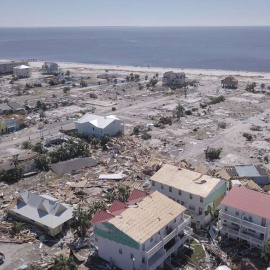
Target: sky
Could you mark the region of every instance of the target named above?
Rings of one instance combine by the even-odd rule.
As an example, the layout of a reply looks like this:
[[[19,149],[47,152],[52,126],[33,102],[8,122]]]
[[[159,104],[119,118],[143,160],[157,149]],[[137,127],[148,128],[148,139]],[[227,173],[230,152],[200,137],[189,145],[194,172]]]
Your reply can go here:
[[[0,0],[0,27],[36,27],[75,26],[270,26],[270,0],[46,0]]]

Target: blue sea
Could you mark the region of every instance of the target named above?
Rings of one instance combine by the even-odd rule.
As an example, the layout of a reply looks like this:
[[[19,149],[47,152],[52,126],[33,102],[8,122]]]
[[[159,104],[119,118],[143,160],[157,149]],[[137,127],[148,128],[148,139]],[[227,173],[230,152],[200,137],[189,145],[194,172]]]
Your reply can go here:
[[[0,28],[0,59],[34,59],[50,61],[58,61],[101,64],[144,66],[203,69],[217,69],[222,70],[245,71],[270,72],[270,27],[72,27],[68,28]]]

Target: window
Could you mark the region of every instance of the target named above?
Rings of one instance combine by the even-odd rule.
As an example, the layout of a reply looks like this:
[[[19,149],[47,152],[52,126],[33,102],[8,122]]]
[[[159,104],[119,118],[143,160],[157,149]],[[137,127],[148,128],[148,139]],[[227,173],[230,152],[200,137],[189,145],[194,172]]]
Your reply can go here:
[[[94,131],[94,126],[93,129]]]
[[[189,209],[195,211],[195,206],[190,204],[189,207]]]
[[[151,237],[150,240],[151,243],[153,241],[153,237]]]
[[[180,203],[180,200],[177,200],[177,203]]]
[[[176,219],[174,219],[174,223],[176,223]]]
[[[199,207],[199,215],[202,215],[202,211],[203,211],[201,207]]]
[[[248,229],[249,232],[255,233],[257,232],[251,229]]]
[[[181,201],[181,205],[184,205],[185,204],[184,201]]]
[[[146,262],[145,257],[142,257],[142,263],[145,264]]]
[[[203,197],[200,197],[200,202],[203,203]]]
[[[227,212],[227,207],[225,205],[225,212]]]
[[[266,225],[266,220],[267,219],[263,218],[262,217],[261,226],[265,227]]]
[[[193,199],[193,195],[191,193],[190,195],[190,199]]]
[[[130,259],[133,259],[134,257],[134,256],[131,252],[130,254]]]
[[[238,216],[239,216],[239,212],[237,211],[234,213]]]
[[[155,181],[152,181],[152,186],[155,186]]]
[[[122,254],[122,249],[119,249],[119,254]]]
[[[172,192],[172,188],[173,187],[169,186],[169,192]]]
[[[178,195],[181,195],[181,190],[178,190]]]
[[[161,189],[164,189],[164,185],[162,183],[161,185]]]

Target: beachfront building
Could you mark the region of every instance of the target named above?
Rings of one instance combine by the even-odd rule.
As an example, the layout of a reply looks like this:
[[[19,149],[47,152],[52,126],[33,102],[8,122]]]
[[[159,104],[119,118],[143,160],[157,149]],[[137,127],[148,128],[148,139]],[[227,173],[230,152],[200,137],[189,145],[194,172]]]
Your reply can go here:
[[[263,249],[265,242],[270,236],[270,194],[250,189],[243,186],[234,186],[223,200],[221,203],[221,209],[219,213],[219,220],[218,225],[221,235],[238,240],[245,240],[252,246]]]
[[[8,206],[9,210],[9,213],[18,219],[35,225],[41,228],[49,235],[54,236],[58,234],[62,231],[63,224],[72,218],[73,207],[67,204],[60,203],[58,200],[48,195],[39,195],[35,193],[30,192],[27,190],[21,190],[18,197]]]
[[[185,86],[185,73],[175,73],[172,71],[168,71],[170,72],[165,72],[163,75],[162,81],[163,85],[168,86],[172,88],[180,88],[184,86]]]
[[[166,164],[151,177],[151,190],[156,190],[162,193],[178,203],[186,207],[192,218],[191,222],[193,227],[200,228],[206,225],[211,221],[211,217],[218,208],[219,210],[220,203],[226,194],[227,188],[227,182],[223,180],[206,175],[203,175],[197,172],[177,167],[172,165]]]
[[[50,75],[59,74],[60,72],[60,70],[58,64],[53,62],[45,62],[42,66],[42,73],[47,74],[52,74]]]
[[[119,120],[116,116],[112,115],[106,116],[102,116],[91,114],[85,114],[85,115],[76,121],[75,124],[77,132],[82,133],[85,135],[90,135],[98,138],[103,136],[106,135],[112,136],[116,136],[118,132],[124,133],[124,126],[123,122]]]
[[[13,76],[16,78],[27,78],[31,76],[31,68],[29,66],[25,65],[19,65],[21,66],[17,66],[13,68]]]
[[[28,66],[28,62],[26,61],[6,61],[4,62],[0,62],[0,75],[11,74],[13,73],[13,68],[19,66],[23,65]]]
[[[233,89],[238,87],[238,81],[235,77],[231,76],[229,76],[221,80],[222,87],[225,88],[231,88]]]
[[[192,233],[190,226],[190,217],[184,214],[186,208],[175,202],[157,191],[150,193],[143,192],[135,189],[130,195],[128,202],[124,203],[119,201],[114,201],[112,205],[107,212],[100,210],[96,212],[92,220],[95,238],[94,242],[97,250],[98,256],[109,262],[112,266],[114,265],[124,270],[153,270],[162,265],[165,260],[180,249],[188,238]]]

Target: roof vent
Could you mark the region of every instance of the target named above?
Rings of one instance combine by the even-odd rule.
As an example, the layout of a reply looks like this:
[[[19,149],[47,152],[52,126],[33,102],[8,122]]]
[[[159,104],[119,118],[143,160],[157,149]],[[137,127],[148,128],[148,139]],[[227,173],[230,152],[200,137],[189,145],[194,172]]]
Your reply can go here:
[[[124,217],[120,215],[118,215],[114,217],[121,219]]]
[[[134,204],[135,205],[128,205],[128,208],[138,208],[138,205]]]

